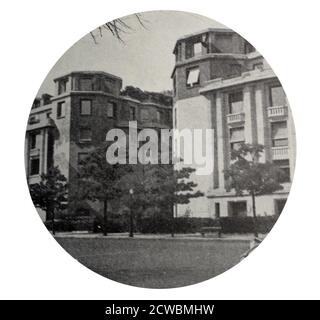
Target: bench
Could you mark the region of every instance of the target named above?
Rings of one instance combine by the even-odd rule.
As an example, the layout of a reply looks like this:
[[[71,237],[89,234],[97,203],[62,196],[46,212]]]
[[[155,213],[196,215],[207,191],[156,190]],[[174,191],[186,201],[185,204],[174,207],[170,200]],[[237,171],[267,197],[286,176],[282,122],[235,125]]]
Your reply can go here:
[[[218,237],[221,238],[222,228],[219,226],[216,226],[212,227],[202,227],[200,231],[201,234],[204,238],[205,234],[209,233],[213,233],[217,232],[218,233]]]

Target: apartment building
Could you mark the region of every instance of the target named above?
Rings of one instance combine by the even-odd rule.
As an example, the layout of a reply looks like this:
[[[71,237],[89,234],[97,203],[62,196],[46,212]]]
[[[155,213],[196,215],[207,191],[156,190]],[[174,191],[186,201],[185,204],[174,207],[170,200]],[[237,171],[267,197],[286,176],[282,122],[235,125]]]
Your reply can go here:
[[[248,42],[232,30],[226,29],[207,29],[178,39],[173,51],[176,60],[172,76],[174,92],[173,125],[176,129],[191,128],[203,128],[214,129],[213,146],[213,163],[212,174],[205,176],[198,176],[194,174],[192,178],[198,185],[198,189],[205,193],[205,197],[192,200],[188,205],[178,206],[177,215],[183,215],[186,209],[191,210],[193,216],[213,217],[224,216],[252,216],[252,203],[250,197],[239,197],[235,195],[234,191],[229,189],[224,177],[224,170],[228,168],[230,161],[231,150],[237,148],[241,142],[263,144],[265,148],[261,161],[271,161],[279,165],[285,173],[283,181],[283,189],[273,194],[256,197],[257,215],[268,215],[279,214],[283,208],[289,192],[294,170],[295,158],[295,131],[291,113],[286,96],[279,80],[261,54]]]
[[[58,166],[63,175],[67,178],[69,185],[69,198],[77,192],[77,176],[79,163],[91,151],[105,140],[107,132],[113,128],[120,128],[124,131],[128,130],[129,121],[137,121],[138,129],[147,128],[159,129],[172,127],[172,104],[168,96],[166,100],[170,103],[162,103],[158,101],[151,95],[147,96],[142,101],[123,94],[122,90],[122,78],[103,72],[73,72],[55,79],[55,96],[45,94],[35,100],[30,113],[25,140],[25,162],[28,184],[39,182],[41,174],[46,172],[52,165]],[[91,210],[100,210],[99,204],[93,204],[89,206],[85,203],[74,203],[68,207],[68,214],[74,214],[87,212],[89,214]],[[44,212],[39,212],[43,219],[46,219]]]

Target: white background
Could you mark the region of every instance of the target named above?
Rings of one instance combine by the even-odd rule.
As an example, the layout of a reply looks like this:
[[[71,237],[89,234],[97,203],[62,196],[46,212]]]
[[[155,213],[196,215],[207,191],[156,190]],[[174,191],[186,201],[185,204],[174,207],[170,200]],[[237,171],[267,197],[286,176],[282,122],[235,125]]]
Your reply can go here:
[[[0,192],[1,196],[0,219],[0,298],[7,299],[191,299],[287,299],[320,298],[320,237],[319,139],[320,113],[319,94],[320,90],[319,75],[319,14],[318,1],[251,1],[247,0],[237,1],[222,0],[218,1],[167,1],[133,0],[101,1],[70,1],[11,1],[1,3],[1,51],[0,85],[1,159]],[[44,228],[34,209],[28,194],[24,170],[24,135],[30,106],[39,87],[49,70],[63,53],[76,41],[90,30],[112,19],[136,12],[157,9],[185,10],[205,15],[218,21],[235,30],[255,45],[271,65],[282,82],[288,96],[295,120],[297,136],[297,159],[295,176],[290,196],[284,211],[272,232],[258,249],[249,258],[223,274],[209,281],[184,288],[165,290],[143,289],[122,285],[99,276],[78,263],[61,248]]]

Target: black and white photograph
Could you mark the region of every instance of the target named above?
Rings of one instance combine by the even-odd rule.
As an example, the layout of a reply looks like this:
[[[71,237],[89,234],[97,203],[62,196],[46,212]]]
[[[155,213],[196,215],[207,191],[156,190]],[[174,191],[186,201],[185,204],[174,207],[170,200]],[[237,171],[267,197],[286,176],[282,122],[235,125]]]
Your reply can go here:
[[[46,311],[55,317],[122,319],[153,317],[207,318],[257,317],[247,300],[319,300],[319,184],[317,129],[319,125],[317,54],[320,50],[316,34],[318,28],[317,8],[313,0],[288,4],[271,0],[262,2],[225,0],[212,2],[125,0],[110,3],[104,0],[80,1],[14,1],[2,4],[0,24],[2,49],[1,70],[2,105],[1,130],[2,135],[0,253],[0,300],[75,300],[67,304],[65,313],[59,304],[47,304]],[[40,308],[28,303],[24,314],[40,315]],[[271,317],[275,310],[264,305],[265,316]],[[10,308],[21,313],[24,307]]]
[[[32,106],[26,132],[25,149],[27,179],[31,197],[44,224],[63,248],[82,264],[101,275],[122,283],[145,288],[173,288],[197,283],[218,275],[238,263],[258,247],[277,221],[286,203],[294,173],[295,157],[295,130],[289,103],[282,85],[270,65],[251,43],[232,30],[211,19],[194,14],[177,11],[152,11],[135,14],[108,22],[91,31],[75,44],[62,56],[43,82]]]

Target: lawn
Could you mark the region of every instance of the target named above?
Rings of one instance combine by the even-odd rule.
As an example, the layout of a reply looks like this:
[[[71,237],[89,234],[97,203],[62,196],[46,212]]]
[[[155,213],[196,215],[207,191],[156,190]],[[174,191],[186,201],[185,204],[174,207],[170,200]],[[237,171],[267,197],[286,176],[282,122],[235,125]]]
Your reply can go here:
[[[227,270],[239,262],[240,257],[248,248],[248,243],[239,241],[217,241],[211,240],[207,241],[182,239],[138,239],[86,238],[56,238],[61,246],[82,264],[101,275],[113,280],[123,283],[139,287],[158,288],[168,288],[184,286],[200,282],[213,277]]]

